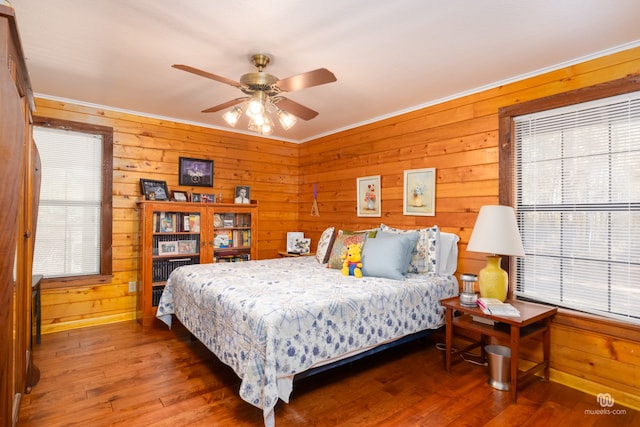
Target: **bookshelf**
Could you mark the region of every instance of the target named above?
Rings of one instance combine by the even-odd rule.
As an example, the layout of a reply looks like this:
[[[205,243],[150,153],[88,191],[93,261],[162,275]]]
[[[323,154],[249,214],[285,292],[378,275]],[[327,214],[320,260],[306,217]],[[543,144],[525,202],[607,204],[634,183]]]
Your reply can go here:
[[[168,278],[172,271],[181,266],[217,262],[239,262],[257,259],[257,204],[248,205],[150,201],[140,201],[141,249],[140,283],[137,294],[137,319],[146,327],[154,321],[157,306]]]

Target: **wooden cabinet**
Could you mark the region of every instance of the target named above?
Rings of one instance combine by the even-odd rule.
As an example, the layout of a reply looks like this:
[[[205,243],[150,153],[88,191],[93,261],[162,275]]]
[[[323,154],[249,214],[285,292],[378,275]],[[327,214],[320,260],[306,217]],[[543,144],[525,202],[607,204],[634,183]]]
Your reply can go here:
[[[145,327],[154,321],[157,305],[168,277],[175,268],[185,265],[219,262],[238,262],[256,259],[257,253],[257,219],[258,205],[186,203],[178,202],[139,201],[141,229],[141,252],[140,283],[138,287],[137,317]]]
[[[33,108],[33,98],[18,33],[14,10],[6,4],[0,4],[0,104],[0,151],[3,163],[0,169],[0,204],[2,211],[0,218],[0,227],[2,234],[0,241],[0,425],[16,425],[22,395],[38,382],[39,374],[33,363],[31,343],[31,295],[33,246],[38,197],[39,159],[32,138],[30,121]]]

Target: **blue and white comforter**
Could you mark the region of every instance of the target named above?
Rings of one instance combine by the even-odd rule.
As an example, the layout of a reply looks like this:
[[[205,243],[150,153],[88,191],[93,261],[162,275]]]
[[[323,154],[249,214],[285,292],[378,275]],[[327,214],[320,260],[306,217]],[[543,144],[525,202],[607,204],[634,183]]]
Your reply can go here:
[[[425,275],[411,275],[404,281],[370,277],[357,278],[342,275],[339,270],[325,268],[317,263],[314,257],[298,257],[245,262],[195,265],[177,268],[169,278],[158,307],[157,316],[170,326],[172,314],[222,361],[232,367],[241,379],[240,397],[263,410],[266,425],[274,425],[273,409],[279,397],[288,403],[294,375],[328,362],[349,356],[412,333],[441,326],[444,312],[439,300],[457,294],[458,286],[455,277],[429,277]]]

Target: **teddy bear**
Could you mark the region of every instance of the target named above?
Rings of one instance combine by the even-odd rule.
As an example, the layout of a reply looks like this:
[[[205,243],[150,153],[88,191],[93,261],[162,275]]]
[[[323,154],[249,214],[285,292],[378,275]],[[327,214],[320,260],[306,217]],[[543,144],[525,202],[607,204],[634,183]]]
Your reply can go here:
[[[361,278],[363,274],[362,273],[361,269],[363,265],[361,261],[361,245],[356,243],[347,245],[345,254],[340,257],[343,259],[343,267],[341,271],[343,275],[347,276],[351,275],[357,278]]]

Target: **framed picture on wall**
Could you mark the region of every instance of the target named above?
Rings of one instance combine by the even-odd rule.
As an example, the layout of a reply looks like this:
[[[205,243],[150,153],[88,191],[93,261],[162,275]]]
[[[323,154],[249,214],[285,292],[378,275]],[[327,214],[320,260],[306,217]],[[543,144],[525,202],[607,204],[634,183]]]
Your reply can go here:
[[[380,175],[376,176],[372,176],[357,178],[357,216],[362,217],[381,217],[380,184]]]
[[[181,157],[179,159],[179,185],[190,186],[196,186],[213,187],[214,165],[213,160],[200,159]]]
[[[435,172],[435,168],[427,168],[423,169],[405,170],[404,175],[403,215],[428,216],[435,216],[435,185],[436,179]]]

